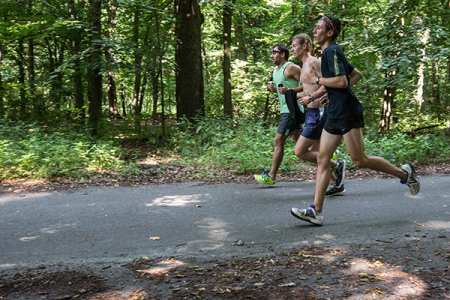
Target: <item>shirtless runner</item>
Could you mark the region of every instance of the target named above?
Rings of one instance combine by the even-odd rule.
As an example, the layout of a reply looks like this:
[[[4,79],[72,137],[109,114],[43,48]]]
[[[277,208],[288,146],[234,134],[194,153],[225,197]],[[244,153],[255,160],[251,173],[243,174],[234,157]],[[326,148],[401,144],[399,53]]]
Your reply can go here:
[[[319,147],[319,142],[323,127],[323,122],[321,121],[320,106],[325,91],[319,91],[320,86],[315,82],[316,78],[321,77],[320,62],[317,58],[311,55],[312,47],[312,42],[310,37],[306,34],[299,34],[293,37],[291,47],[291,51],[296,58],[302,61],[302,71],[300,77],[300,81],[303,86],[303,91],[300,95],[300,102],[306,106],[305,115],[305,122],[303,130],[299,139],[297,140],[295,148],[295,154],[299,159],[311,162],[316,163]],[[327,194],[330,195],[335,194],[329,192],[334,192],[343,193],[343,183],[345,172],[345,160],[339,160],[336,162],[331,162],[332,171],[334,182],[334,186],[330,188]],[[342,187],[338,189],[334,187]]]

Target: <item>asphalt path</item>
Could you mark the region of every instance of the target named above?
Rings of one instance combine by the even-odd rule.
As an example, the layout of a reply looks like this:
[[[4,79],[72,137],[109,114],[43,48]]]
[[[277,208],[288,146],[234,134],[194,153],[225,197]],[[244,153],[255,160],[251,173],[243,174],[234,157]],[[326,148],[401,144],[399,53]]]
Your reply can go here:
[[[0,194],[0,269],[46,264],[126,261],[133,258],[145,256],[150,257],[169,256],[206,258],[258,255],[305,245],[335,245],[357,243],[391,243],[400,239],[413,239],[417,231],[426,232],[430,236],[450,236],[450,176],[430,176],[422,178],[422,192],[415,196],[409,195],[408,188],[394,179],[368,179],[346,181],[346,196],[327,198],[325,206],[325,224],[320,228],[293,218],[289,212],[291,207],[305,207],[311,202],[314,186],[314,182],[280,183],[273,187],[262,187],[257,184],[226,184],[208,185],[197,183],[126,187],[90,188],[64,192]]]

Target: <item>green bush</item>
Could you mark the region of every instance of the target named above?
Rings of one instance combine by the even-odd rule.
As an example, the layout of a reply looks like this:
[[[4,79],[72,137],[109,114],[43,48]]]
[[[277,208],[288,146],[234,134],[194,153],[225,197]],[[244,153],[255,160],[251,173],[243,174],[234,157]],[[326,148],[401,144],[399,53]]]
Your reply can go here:
[[[203,166],[209,166],[228,169],[239,173],[258,172],[264,168],[270,168],[273,148],[273,140],[276,130],[276,126],[265,126],[263,122],[245,119],[238,120],[204,119],[199,121],[194,125],[186,122],[182,123],[179,132],[172,137],[172,142],[184,163]],[[381,156],[396,164],[402,163],[406,161],[425,163],[432,161],[444,161],[450,158],[450,145],[448,137],[442,134],[428,134],[420,135],[414,138],[402,133],[393,133],[388,135],[371,134],[365,137],[366,154]],[[285,154],[281,170],[288,171],[298,168],[302,165],[293,154],[293,144],[290,139],[285,148]],[[344,146],[340,146],[335,153],[335,158],[344,158],[351,164],[351,160],[345,150]]]
[[[122,149],[110,141],[92,141],[86,135],[70,131],[53,131],[33,125],[0,125],[0,179],[25,178],[46,178],[60,176],[81,177],[93,172],[103,171],[118,172],[132,171],[133,167],[120,159]]]
[[[180,126],[181,130],[171,138],[177,152],[182,156],[183,163],[205,166],[209,166],[227,169],[238,173],[259,172],[260,170],[270,168],[272,156],[273,144],[273,140],[276,131],[276,127],[269,127],[261,121],[242,119],[238,121],[234,120],[214,119],[204,119],[199,121],[194,125],[185,122]],[[294,169],[299,165],[297,158],[293,154],[294,144],[290,139],[285,147],[285,154],[284,162],[280,169],[287,171]]]
[[[134,162],[127,162],[122,159],[122,150],[112,137],[106,139],[94,141],[85,134],[73,130],[61,129],[57,130],[30,125],[0,125],[0,180],[18,178],[47,178],[65,176],[78,178],[99,172],[113,172],[123,174],[139,174],[139,170]],[[211,119],[205,118],[193,123],[183,122],[178,125],[176,130],[171,130],[170,145],[181,158],[181,163],[192,166],[207,172],[214,169],[224,169],[237,173],[259,172],[263,169],[270,169],[273,149],[273,140],[276,130],[276,124],[268,125],[259,120],[243,119]],[[424,134],[414,138],[402,133],[394,133],[385,135],[369,134],[365,137],[366,154],[382,156],[396,164],[411,161],[425,163],[432,161],[448,161],[450,156],[450,145],[448,137],[443,134]],[[285,154],[281,170],[286,171],[295,170],[304,167],[293,154],[294,143],[289,139],[285,147]],[[351,160],[342,145],[335,152],[335,158],[344,158],[351,164]]]

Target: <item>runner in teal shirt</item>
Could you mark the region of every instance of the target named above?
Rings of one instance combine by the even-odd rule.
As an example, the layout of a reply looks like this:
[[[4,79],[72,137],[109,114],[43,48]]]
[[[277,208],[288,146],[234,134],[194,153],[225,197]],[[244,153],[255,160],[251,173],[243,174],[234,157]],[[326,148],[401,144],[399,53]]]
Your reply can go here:
[[[290,113],[286,103],[285,94],[289,88],[299,93],[302,89],[299,84],[301,69],[298,65],[288,61],[289,51],[284,45],[277,45],[272,48],[272,60],[275,65],[272,76],[273,82],[269,83],[267,89],[272,92],[277,92],[278,96],[280,112],[280,121],[274,141],[274,147],[271,170],[269,172],[265,171],[260,175],[255,175],[255,179],[260,183],[266,185],[273,185],[275,182],[277,172],[283,158],[284,152],[284,146],[287,136],[291,136],[295,143],[296,142],[301,132],[302,124],[295,122],[295,120]]]

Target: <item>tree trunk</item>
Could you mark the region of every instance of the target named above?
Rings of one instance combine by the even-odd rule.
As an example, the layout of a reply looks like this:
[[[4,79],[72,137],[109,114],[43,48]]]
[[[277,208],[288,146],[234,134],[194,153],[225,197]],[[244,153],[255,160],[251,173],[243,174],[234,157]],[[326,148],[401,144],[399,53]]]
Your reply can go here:
[[[84,120],[85,118],[84,100],[83,85],[82,77],[81,62],[80,55],[81,57],[81,37],[78,32],[73,42],[73,50],[75,58],[74,61],[73,86],[74,84],[74,99],[76,111],[78,116],[80,120]]]
[[[24,46],[23,39],[18,40],[18,46],[17,50],[18,58],[17,62],[18,66],[18,70],[19,90],[19,112],[20,118],[24,118],[26,113],[26,102],[27,104],[25,85],[25,70],[24,66],[25,62],[24,55]]]
[[[154,67],[149,61],[151,58],[148,57],[151,55],[144,55],[143,51],[142,50],[141,69],[143,71],[141,82],[141,87],[139,100],[138,104],[139,108],[138,108],[140,113],[141,113],[144,106],[145,98],[145,93],[147,86],[148,77],[150,72],[150,69]],[[142,45],[149,45],[149,39],[151,27],[152,23],[148,23],[146,27],[146,28],[143,40]]]
[[[98,134],[99,124],[101,117],[102,93],[102,82],[101,67],[102,51],[101,46],[98,41],[101,39],[101,0],[89,0],[90,7],[89,8],[89,22],[91,30],[91,48],[88,57],[88,87],[89,109],[89,123],[92,133],[94,136]]]
[[[34,110],[35,114],[38,115],[42,113],[42,108],[39,102],[41,101],[41,100],[35,97],[35,65],[34,46],[34,42],[32,38],[31,37],[28,41],[28,72],[29,94],[32,100],[33,98],[34,104],[33,102]]]
[[[381,110],[381,115],[379,125],[379,130],[381,133],[385,133],[390,130],[393,112],[392,107],[393,109],[393,103],[395,96],[395,87],[393,81],[396,71],[387,71],[385,75],[386,81],[386,86],[384,91],[383,100],[383,104]]]
[[[3,118],[5,114],[4,101],[4,91],[2,74],[0,71],[0,119],[2,119]],[[0,70],[4,68],[3,66],[4,52],[4,47],[2,43],[0,43]]]
[[[204,94],[203,71],[201,51],[201,26],[203,17],[197,0],[175,0],[176,26],[175,30],[176,34],[176,62],[177,66],[176,77],[176,92],[177,114],[177,118],[186,117],[190,120],[194,120],[198,116],[204,114]]]
[[[150,73],[151,73],[152,89],[152,102],[153,106],[152,111],[152,117],[156,119],[157,113],[158,104],[159,84],[159,76],[163,76],[159,71],[163,67],[158,65],[162,62],[161,40],[160,31],[160,27],[159,12],[155,12],[155,24],[156,42],[156,46],[155,55],[152,56],[153,64]]]
[[[55,111],[60,111],[61,103],[62,90],[63,78],[63,72],[57,70],[58,66],[62,64],[64,60],[64,52],[65,50],[63,41],[61,43],[56,39],[53,41],[54,47],[49,39],[44,39],[47,46],[48,55],[49,63],[49,70],[52,77],[50,81],[50,97],[53,102],[55,106]]]
[[[32,102],[33,112],[34,116],[38,119],[42,116],[43,112],[43,108],[41,104],[42,97],[36,97],[35,92],[35,63],[34,46],[34,42],[33,38],[28,38],[28,59],[27,63],[28,71],[28,78],[29,96]],[[32,13],[33,5],[33,0],[27,0],[27,8],[29,13]]]
[[[152,111],[152,117],[156,119],[158,101],[159,89],[159,74],[155,68],[152,68],[152,69],[150,72],[152,88],[152,102],[153,106]],[[155,64],[156,66],[156,61]]]
[[[440,93],[439,88],[440,90],[438,76],[439,72],[437,65],[433,59],[431,62],[431,76],[432,86],[433,110],[439,112],[440,104]]]
[[[141,77],[142,69],[141,71],[142,63],[142,52],[140,48],[139,42],[140,24],[140,10],[138,5],[136,5],[134,13],[133,30],[134,54],[134,73],[135,77],[134,82],[133,101],[135,121],[135,125],[138,132],[140,128],[140,117],[141,113],[139,104],[141,87]]]
[[[159,71],[160,77],[161,97],[161,116],[162,136],[164,140],[166,137],[166,133],[165,114],[165,92],[163,76],[163,72],[162,55],[160,55],[159,58]]]
[[[61,97],[63,96],[64,72],[58,70],[55,83],[56,89],[56,100],[59,108],[62,103],[63,98]],[[55,45],[56,49],[55,53],[56,55],[57,67],[61,66],[64,62],[65,48],[65,42],[62,41],[58,42],[55,41]],[[58,44],[59,46],[59,52],[58,49]]]
[[[450,97],[447,95],[450,95],[450,56],[447,57],[446,76],[446,80],[444,80],[444,85],[443,94],[448,96],[443,98],[444,104],[444,111],[448,111],[450,107]],[[442,7],[447,7],[441,11],[443,12],[441,20],[441,26],[444,28],[448,28],[448,24],[450,23],[450,17],[449,4],[448,0],[441,0],[442,5],[440,6]],[[449,128],[449,133],[450,131],[450,126]]]
[[[73,61],[73,79],[72,77],[74,92],[74,104],[78,117],[81,121],[85,119],[84,101],[83,90],[82,72],[81,65],[81,33],[77,30],[74,34],[72,41],[72,54],[74,58]],[[69,9],[72,20],[79,20],[78,12],[75,6],[75,0],[69,0]]]
[[[123,85],[120,93],[121,101],[122,110],[122,114],[125,118],[127,115],[126,105],[126,101],[125,92],[123,90]]]
[[[56,68],[56,60],[54,57],[53,51],[50,40],[49,38],[45,38],[45,43],[47,48],[48,54],[47,56],[48,60],[48,67],[49,75],[52,76],[49,80],[50,82],[50,86],[49,97],[51,101],[55,103],[56,94],[56,90],[53,75],[53,73]],[[57,107],[56,103],[55,106]]]
[[[119,113],[117,107],[117,92],[115,78],[114,68],[116,64],[116,60],[113,51],[111,47],[108,47],[105,52],[105,55],[108,68],[107,72],[108,82],[108,92],[107,90],[109,109],[109,114],[112,116],[117,116]],[[108,7],[108,30],[106,30],[107,38],[111,38],[116,31],[117,23],[117,12],[118,4],[117,0],[110,0]]]
[[[223,13],[223,72],[224,108],[224,115],[230,117],[233,115],[232,100],[231,69],[231,37],[232,15],[232,7],[233,3],[229,0],[224,0]]]
[[[142,82],[141,87],[139,103],[139,111],[142,112],[142,110],[145,98],[145,94],[147,86],[148,77],[150,72],[148,71],[150,70],[145,70],[143,74]]]

